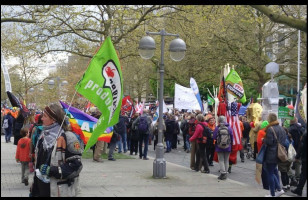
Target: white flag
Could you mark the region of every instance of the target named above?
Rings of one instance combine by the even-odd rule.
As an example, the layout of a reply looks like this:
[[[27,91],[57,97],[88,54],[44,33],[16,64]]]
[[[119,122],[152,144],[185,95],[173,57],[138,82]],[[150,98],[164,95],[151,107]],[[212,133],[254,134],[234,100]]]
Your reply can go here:
[[[175,85],[175,89],[174,106],[175,108],[182,109],[201,110],[200,104],[199,103],[192,89],[190,88],[184,87],[180,85],[176,84]]]

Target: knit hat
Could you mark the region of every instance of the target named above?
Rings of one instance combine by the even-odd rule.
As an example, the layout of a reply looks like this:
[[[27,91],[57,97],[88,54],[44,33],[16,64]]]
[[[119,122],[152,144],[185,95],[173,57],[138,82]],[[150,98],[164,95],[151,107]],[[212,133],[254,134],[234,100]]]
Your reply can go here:
[[[269,122],[265,120],[265,122],[264,120],[261,124],[261,129],[265,128],[269,123]]]

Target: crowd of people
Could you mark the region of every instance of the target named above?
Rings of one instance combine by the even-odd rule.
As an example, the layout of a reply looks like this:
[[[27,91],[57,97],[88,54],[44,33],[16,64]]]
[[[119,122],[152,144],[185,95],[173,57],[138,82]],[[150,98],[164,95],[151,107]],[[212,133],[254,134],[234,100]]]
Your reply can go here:
[[[21,182],[28,186],[29,167],[29,163],[34,163],[34,182],[31,186],[31,196],[57,196],[59,183],[65,184],[61,187],[66,196],[74,196],[80,193],[78,176],[82,168],[81,157],[83,143],[75,134],[71,134],[68,122],[60,105],[52,104],[46,107],[42,113],[37,113],[31,110],[29,116],[25,118],[21,113],[13,117],[10,111],[2,114],[2,127],[5,133],[5,139],[7,143],[11,142],[11,135],[14,135],[14,145],[17,145],[16,161],[21,163]],[[270,113],[267,120],[261,120],[255,124],[248,122],[246,115],[239,118],[242,146],[240,153],[240,161],[245,163],[245,155],[251,152],[252,160],[256,159],[262,145],[267,145],[262,169],[262,187],[271,193],[265,196],[281,196],[287,189],[301,197],[307,177],[307,160],[306,156],[307,146],[307,131],[298,123],[296,118],[279,123],[276,114]],[[176,110],[172,113],[167,112],[163,114],[163,142],[165,153],[171,153],[179,148],[180,142],[180,134],[183,138],[183,146],[185,153],[190,154],[190,168],[196,172],[209,173],[216,155],[219,166],[220,175],[218,179],[225,180],[231,171],[230,155],[234,138],[232,129],[224,116],[218,116],[218,125],[212,112],[203,115],[200,111],[192,112],[184,112]],[[108,154],[108,160],[115,161],[114,152],[121,153],[128,153],[132,155],[138,155],[140,159],[148,160],[147,150],[152,144],[154,151],[158,143],[159,121],[153,121],[153,112],[144,109],[142,114],[136,113],[130,118],[127,113],[122,112],[117,123],[113,128],[113,134],[109,143],[102,141],[97,141],[93,148],[93,162],[103,162],[101,154]],[[278,142],[284,145],[286,151],[291,143],[296,151],[296,156],[293,161],[281,162],[277,156],[277,148]],[[101,113],[94,107],[89,113],[98,119]],[[296,187],[291,191],[291,186]]]

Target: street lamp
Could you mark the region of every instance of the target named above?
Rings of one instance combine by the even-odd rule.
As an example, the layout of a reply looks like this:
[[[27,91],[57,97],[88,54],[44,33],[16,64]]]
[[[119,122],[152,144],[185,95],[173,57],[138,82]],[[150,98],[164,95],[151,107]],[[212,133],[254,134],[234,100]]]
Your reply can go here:
[[[63,86],[68,84],[68,81],[64,80],[61,82],[60,82],[62,78],[58,77],[55,77],[55,78],[48,81],[48,85],[49,89],[53,89],[54,88],[56,84],[55,85],[55,80],[57,81],[58,91],[59,99],[61,95],[60,94],[60,86]]]
[[[171,34],[166,32],[163,28],[160,32],[146,32],[147,35],[161,35],[161,56],[160,71],[159,69],[160,75],[160,81],[159,104],[159,113],[158,138],[158,142],[156,150],[156,157],[153,163],[153,177],[158,178],[166,178],[166,162],[163,156],[163,146],[162,142],[163,128],[163,94],[164,86],[163,88],[164,70],[164,56],[165,36],[175,36],[178,38],[171,41],[169,48],[170,54],[171,59],[175,61],[179,61],[184,58],[186,49],[186,45],[184,41],[180,39],[178,34]],[[139,47],[139,52],[140,56],[144,59],[149,59],[153,57],[155,48],[155,42],[153,38],[149,36],[145,36],[140,40]]]

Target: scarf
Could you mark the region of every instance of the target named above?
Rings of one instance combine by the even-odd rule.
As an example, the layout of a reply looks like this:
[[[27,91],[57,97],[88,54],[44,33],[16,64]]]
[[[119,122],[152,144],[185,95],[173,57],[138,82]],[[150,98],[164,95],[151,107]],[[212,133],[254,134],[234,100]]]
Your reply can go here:
[[[54,146],[56,139],[57,139],[60,127],[60,125],[56,122],[49,126],[43,126],[43,133],[42,131],[43,139],[43,149],[46,150],[47,150]],[[64,132],[62,128],[59,135],[60,135]]]
[[[266,126],[265,131],[266,133],[267,129],[268,129],[272,126],[279,125],[279,122],[278,121],[274,121],[270,123]]]

